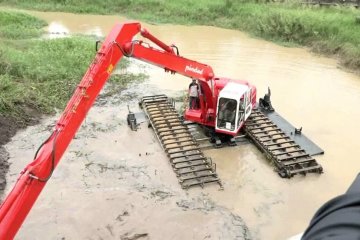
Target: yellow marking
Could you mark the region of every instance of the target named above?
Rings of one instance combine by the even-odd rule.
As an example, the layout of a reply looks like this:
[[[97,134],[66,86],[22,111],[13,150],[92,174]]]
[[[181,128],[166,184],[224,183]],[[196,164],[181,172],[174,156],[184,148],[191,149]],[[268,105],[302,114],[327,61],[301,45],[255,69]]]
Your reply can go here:
[[[110,64],[107,70],[108,73],[110,74],[113,70],[114,66],[111,64]]]

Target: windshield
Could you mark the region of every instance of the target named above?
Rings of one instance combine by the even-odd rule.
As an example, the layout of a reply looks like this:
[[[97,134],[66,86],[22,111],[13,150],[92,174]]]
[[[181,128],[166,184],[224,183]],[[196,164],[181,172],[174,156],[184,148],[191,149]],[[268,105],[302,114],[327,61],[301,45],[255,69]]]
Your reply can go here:
[[[217,124],[217,128],[231,130],[231,131],[235,130],[235,123],[236,115],[237,101],[233,99],[224,98],[220,98],[219,101],[218,107]]]

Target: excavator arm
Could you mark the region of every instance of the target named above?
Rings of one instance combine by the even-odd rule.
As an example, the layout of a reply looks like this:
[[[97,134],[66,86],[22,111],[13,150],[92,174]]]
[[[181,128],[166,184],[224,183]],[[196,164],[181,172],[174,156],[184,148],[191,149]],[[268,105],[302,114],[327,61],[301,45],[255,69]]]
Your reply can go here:
[[[60,160],[77,131],[96,98],[118,62],[123,56],[132,57],[145,61],[163,68],[172,73],[179,73],[188,77],[199,79],[200,81],[205,82],[213,79],[214,75],[211,67],[182,57],[177,54],[172,46],[168,46],[143,29],[139,23],[135,22],[121,24],[116,24],[104,41],[94,60],[91,64],[67,105],[63,113],[54,128],[53,132],[50,136],[40,147],[36,153],[33,161],[25,167],[18,178],[17,182],[0,207],[0,239],[13,239],[35,202]],[[133,40],[134,36],[139,33],[157,45],[162,49],[157,49],[146,45],[143,41]],[[206,93],[211,95],[210,89],[205,89]]]
[[[214,76],[212,68],[210,66],[179,56],[172,52],[169,52],[158,50],[152,47],[148,46],[141,41],[133,41],[125,44],[123,51],[128,57],[132,57],[149,63],[160,67],[165,69],[165,71],[169,71],[173,73],[178,73],[188,77],[197,79],[201,81],[206,81],[211,80]]]

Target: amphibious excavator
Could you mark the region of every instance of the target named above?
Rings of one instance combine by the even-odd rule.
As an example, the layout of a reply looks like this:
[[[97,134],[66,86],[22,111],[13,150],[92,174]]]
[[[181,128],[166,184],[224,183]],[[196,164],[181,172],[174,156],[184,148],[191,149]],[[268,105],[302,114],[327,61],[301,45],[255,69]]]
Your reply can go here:
[[[0,239],[12,239],[15,235],[47,182],[96,98],[118,62],[123,56],[135,58],[161,67],[167,72],[180,74],[198,81],[199,87],[199,107],[195,109],[186,109],[184,116],[185,120],[194,122],[213,130],[215,142],[220,140],[216,136],[229,136],[230,141],[240,130],[244,130],[266,155],[278,168],[281,175],[289,177],[297,173],[322,172],[322,167],[289,136],[272,121],[268,115],[257,108],[256,95],[256,88],[246,81],[217,77],[210,66],[180,56],[178,49],[175,45],[167,45],[152,35],[137,22],[129,22],[122,24],[116,24],[98,49],[99,42],[96,43],[96,56],[78,86],[51,134],[38,149],[32,162],[25,167],[14,186],[5,199],[0,208]],[[187,188],[213,182],[222,183],[215,172],[214,164],[205,156],[175,109],[172,101],[166,95],[154,95],[141,98],[141,104],[148,117],[178,176],[182,187]],[[157,46],[151,46],[143,40],[133,39],[139,33]]]

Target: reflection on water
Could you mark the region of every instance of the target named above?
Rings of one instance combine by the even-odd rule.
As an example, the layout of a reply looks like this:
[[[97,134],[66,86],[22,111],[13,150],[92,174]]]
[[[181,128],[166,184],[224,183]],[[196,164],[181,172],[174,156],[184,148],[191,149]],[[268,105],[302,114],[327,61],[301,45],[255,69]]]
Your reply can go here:
[[[58,38],[65,37],[70,33],[70,31],[63,22],[53,21],[51,22],[50,22],[46,29],[47,33],[47,36],[49,36],[49,38]],[[84,32],[80,32],[83,34],[94,36],[99,38],[103,38],[104,34],[102,28],[99,26],[90,26],[86,24],[87,25],[83,25]],[[71,33],[75,33],[73,32],[71,32]]]
[[[48,24],[47,30],[49,38],[59,38],[67,36],[70,32],[61,22],[57,22],[55,21]]]
[[[102,27],[96,26],[92,28],[89,28],[85,33],[85,34],[94,36],[99,37],[104,37],[104,35],[101,28]]]
[[[241,32],[205,26],[149,25],[144,24],[154,35],[168,44],[174,43],[180,48],[180,55],[211,65],[216,75],[238,79],[245,79],[257,86],[259,97],[264,95],[269,85],[272,91],[273,106],[292,123],[296,126],[302,126],[305,134],[326,151],[325,155],[316,158],[323,167],[325,172],[322,176],[310,175],[289,180],[279,178],[256,148],[251,145],[207,151],[216,163],[220,177],[224,182],[225,190],[220,192],[204,189],[214,201],[234,211],[246,220],[256,239],[283,239],[303,231],[318,207],[330,198],[345,191],[347,187],[360,169],[358,158],[360,154],[359,136],[360,108],[360,78],[353,74],[339,69],[336,60],[316,56],[305,49],[283,47],[261,40],[251,38]],[[81,15],[62,13],[29,12],[51,23],[48,32],[55,23],[61,23],[59,32],[74,33],[82,33],[103,36],[109,31],[115,22],[124,21],[123,17],[113,16]],[[149,75],[151,83],[157,86],[165,93],[169,90],[182,90],[188,86],[190,80],[180,75],[165,74],[163,69],[145,64],[141,64],[142,70]],[[193,190],[191,194],[198,194],[200,190]]]

